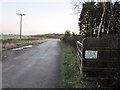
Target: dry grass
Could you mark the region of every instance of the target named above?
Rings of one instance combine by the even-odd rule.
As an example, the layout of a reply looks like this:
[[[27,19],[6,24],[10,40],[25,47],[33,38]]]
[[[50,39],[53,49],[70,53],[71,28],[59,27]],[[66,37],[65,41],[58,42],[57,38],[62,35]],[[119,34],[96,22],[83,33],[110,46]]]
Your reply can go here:
[[[2,41],[1,50],[5,50],[13,48],[22,46],[27,45],[33,44],[31,45],[36,44],[38,44],[52,39],[39,38],[38,39],[34,38],[36,39],[21,39],[23,40],[17,39],[13,39],[1,40]]]

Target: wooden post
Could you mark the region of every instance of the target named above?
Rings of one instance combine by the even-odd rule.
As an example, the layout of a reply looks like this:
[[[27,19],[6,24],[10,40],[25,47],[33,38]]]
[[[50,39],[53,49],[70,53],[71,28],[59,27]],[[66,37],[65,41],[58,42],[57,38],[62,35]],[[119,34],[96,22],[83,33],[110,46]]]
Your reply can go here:
[[[17,15],[20,15],[20,40],[22,37],[22,16],[25,16],[25,14],[18,14],[17,12]]]

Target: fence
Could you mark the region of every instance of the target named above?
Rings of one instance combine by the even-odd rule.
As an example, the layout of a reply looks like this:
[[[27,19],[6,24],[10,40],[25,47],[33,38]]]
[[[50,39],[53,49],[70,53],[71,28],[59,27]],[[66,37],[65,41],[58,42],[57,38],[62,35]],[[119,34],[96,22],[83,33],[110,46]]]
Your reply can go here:
[[[77,61],[80,71],[80,75],[81,75],[83,80],[93,80],[97,82],[99,82],[99,86],[102,86],[103,82],[106,82],[107,84],[104,83],[103,87],[112,85],[116,82],[118,82],[118,80],[120,73],[119,74],[120,68],[120,54],[119,56],[120,50],[117,48],[112,48],[107,46],[107,44],[106,44],[99,46],[99,43],[98,45],[96,44],[95,46],[95,42],[89,42],[92,40],[88,40],[85,38],[80,42],[81,41],[77,41]],[[102,85],[101,83],[102,81]],[[115,79],[116,78],[118,79]]]
[[[82,66],[83,54],[83,43],[85,39],[84,40],[83,38],[82,43],[78,41],[77,42],[77,60],[78,66],[80,70],[80,75],[82,75]]]

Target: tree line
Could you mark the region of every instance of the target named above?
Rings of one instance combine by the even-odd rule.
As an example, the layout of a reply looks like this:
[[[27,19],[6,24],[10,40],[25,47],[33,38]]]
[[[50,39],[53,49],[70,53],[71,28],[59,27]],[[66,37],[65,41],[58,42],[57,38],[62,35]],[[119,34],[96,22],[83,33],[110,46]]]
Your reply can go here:
[[[107,35],[111,34],[115,33],[114,34],[118,32],[119,30],[120,32],[120,2],[116,1],[117,2],[86,2],[82,3],[82,9],[81,11],[78,26],[79,24],[79,34],[87,37],[101,37],[103,35]],[[78,6],[80,5],[75,5]]]

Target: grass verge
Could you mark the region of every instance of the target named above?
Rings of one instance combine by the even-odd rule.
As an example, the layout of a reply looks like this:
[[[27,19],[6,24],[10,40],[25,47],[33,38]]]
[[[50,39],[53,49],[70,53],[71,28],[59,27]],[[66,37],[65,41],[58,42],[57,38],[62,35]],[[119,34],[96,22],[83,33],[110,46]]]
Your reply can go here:
[[[81,82],[80,78],[79,69],[77,65],[76,55],[68,46],[67,47],[64,43],[60,42],[59,43],[62,49],[62,55],[61,70],[62,78],[61,85],[59,85],[63,88],[89,88],[93,87],[91,83],[89,82]]]
[[[31,45],[40,44],[49,40],[52,40],[50,39],[41,39],[31,40],[27,39],[29,40],[20,40],[13,42],[14,41],[9,42],[5,42],[4,45],[3,43],[0,49],[1,50],[6,50],[14,48],[16,48],[27,45]]]

